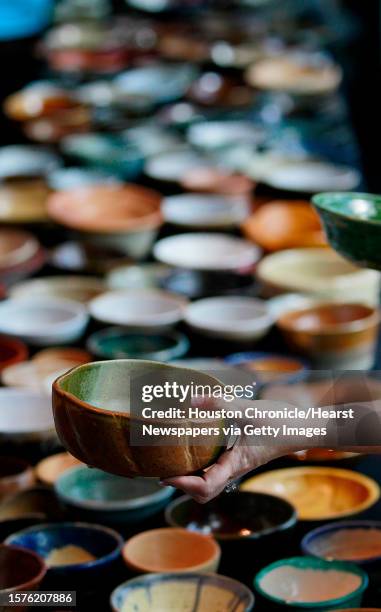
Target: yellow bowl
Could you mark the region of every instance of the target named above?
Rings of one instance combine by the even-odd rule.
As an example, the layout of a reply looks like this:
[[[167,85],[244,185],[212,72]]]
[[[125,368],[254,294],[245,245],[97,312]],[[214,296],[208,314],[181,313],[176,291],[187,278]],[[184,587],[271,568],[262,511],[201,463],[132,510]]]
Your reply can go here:
[[[280,496],[290,502],[296,508],[300,521],[315,521],[330,520],[353,516],[364,511],[377,502],[380,496],[380,489],[377,483],[368,477],[354,471],[329,467],[310,467],[306,466],[269,471],[249,479],[240,486],[241,490],[246,491],[261,492]]]

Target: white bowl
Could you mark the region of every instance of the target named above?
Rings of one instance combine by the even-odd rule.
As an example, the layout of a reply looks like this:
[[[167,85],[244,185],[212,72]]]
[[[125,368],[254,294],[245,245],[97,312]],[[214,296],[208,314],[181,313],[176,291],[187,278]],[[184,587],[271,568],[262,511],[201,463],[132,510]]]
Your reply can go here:
[[[232,296],[234,297],[218,297],[199,300],[194,302],[187,307],[185,314],[185,321],[191,328],[205,336],[215,337],[235,341],[251,341],[260,339],[267,333],[274,322],[265,301],[254,298]]]
[[[0,388],[0,440],[7,440],[20,443],[33,440],[37,441],[55,437],[55,433],[54,422],[50,397],[41,392],[16,388]]]
[[[187,133],[188,140],[193,146],[205,149],[214,149],[240,143],[256,145],[262,142],[265,134],[264,130],[251,122],[235,120],[236,121],[204,121],[191,125]]]
[[[124,290],[106,292],[93,300],[89,304],[90,313],[95,319],[104,323],[122,326],[135,330],[159,331],[175,324],[182,319],[187,300],[179,296],[156,289],[126,289]]]
[[[203,233],[196,233],[180,234],[159,240],[154,246],[153,253],[156,259],[166,264],[189,269],[219,271],[236,270],[249,268],[257,262],[261,255],[261,250],[255,245],[243,239],[223,234],[207,232]]]
[[[12,145],[0,148],[0,179],[5,179],[20,176],[44,176],[55,170],[61,166],[60,159],[52,152],[37,145]]]
[[[112,269],[106,276],[106,282],[108,287],[113,290],[120,289],[139,289],[156,288],[160,286],[160,282],[166,278],[173,268],[154,262],[148,262],[137,265],[126,264]]]
[[[147,176],[155,180],[167,182],[180,182],[188,171],[196,168],[208,166],[212,167],[212,163],[208,163],[203,156],[197,153],[190,148],[184,148],[179,150],[150,156],[146,161],[144,171]]]
[[[31,298],[27,299],[9,299],[0,303],[0,332],[23,339],[26,342],[36,346],[45,346],[57,344],[65,344],[75,341],[81,337],[85,330],[89,317],[86,309],[82,304],[70,300],[47,298]]]
[[[25,281],[17,284],[12,287],[9,292],[10,297],[15,299],[40,298],[62,298],[84,303],[86,303],[97,295],[105,291],[106,286],[103,279],[86,276],[64,275],[62,276],[42,277]]]
[[[231,196],[190,193],[185,194],[170,196],[164,199],[162,209],[165,221],[172,224],[185,227],[206,228],[220,228],[233,227],[243,222],[250,214],[251,210],[249,198],[242,196]]]

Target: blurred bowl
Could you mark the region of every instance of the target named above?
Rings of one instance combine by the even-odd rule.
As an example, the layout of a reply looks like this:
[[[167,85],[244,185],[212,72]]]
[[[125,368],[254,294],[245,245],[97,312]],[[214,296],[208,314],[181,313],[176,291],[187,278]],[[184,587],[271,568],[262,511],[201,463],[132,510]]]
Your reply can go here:
[[[249,196],[254,189],[255,185],[253,181],[244,175],[230,173],[226,170],[218,168],[207,168],[201,167],[192,168],[185,173],[181,182],[181,187],[187,191],[225,195],[228,196]]]
[[[114,525],[132,525],[144,522],[147,519],[159,513],[173,495],[175,490],[170,487],[160,487],[157,480],[150,478],[136,478],[129,480],[124,477],[116,476],[97,469],[90,469],[85,466],[77,466],[60,474],[55,483],[55,491],[58,498],[73,518]]]
[[[71,109],[77,106],[78,103],[69,91],[56,85],[52,82],[46,81],[37,81],[30,84],[7,97],[4,102],[4,111],[7,116],[16,121],[24,121],[52,115],[64,110]]]
[[[34,484],[34,475],[33,470],[29,464],[22,459],[16,457],[0,456],[0,500],[4,499],[10,495],[28,488]]]
[[[177,528],[168,527],[141,532],[127,540],[122,551],[123,558],[128,568],[134,572],[140,573],[185,572],[210,572],[217,571],[221,553],[218,543],[210,536]]]
[[[164,362],[183,357],[189,351],[189,341],[187,337],[181,333],[176,331],[169,331],[158,334],[136,333],[127,331],[121,327],[108,327],[89,336],[87,343],[87,348],[94,356],[105,359],[116,359],[125,358],[143,360],[163,361]]]
[[[139,605],[140,612],[149,612],[154,607],[160,606],[167,610],[179,608],[190,609],[194,612],[228,612],[231,608],[231,602],[234,601],[235,612],[249,612],[253,609],[254,599],[252,592],[244,585],[230,578],[213,574],[201,574],[187,573],[177,574],[172,573],[168,574],[147,574],[123,583],[114,590],[111,595],[111,605],[113,612],[121,612]]]
[[[193,170],[200,167],[206,168],[214,166],[211,163],[206,161],[201,153],[196,152],[191,147],[176,150],[152,155],[146,160],[144,171],[149,178],[162,183],[178,183],[182,181],[189,171]]]
[[[250,203],[247,197],[243,196],[235,196],[204,194],[197,194],[185,193],[178,195],[170,196],[164,199],[163,204],[163,214],[165,222],[181,227],[195,228],[216,229],[231,228],[237,226],[245,220],[250,213]]]
[[[245,481],[241,486],[241,490],[274,494],[285,499],[295,506],[300,521],[325,521],[353,516],[362,512],[369,508],[377,502],[380,496],[380,489],[375,481],[362,474],[349,470],[326,467],[297,467],[270,471],[253,477]]]
[[[187,137],[190,144],[201,149],[209,150],[213,150],[238,144],[247,144],[257,146],[263,142],[265,134],[263,127],[256,125],[252,121],[236,120],[229,120],[225,121],[206,121],[195,123],[188,128]]]
[[[116,87],[124,93],[130,95],[137,95],[152,99],[153,103],[167,103],[173,101],[182,97],[191,85],[197,75],[197,68],[189,64],[163,64],[154,64],[131,69],[117,76],[114,80]]]
[[[21,180],[2,183],[0,186],[0,221],[3,223],[10,223],[14,224],[25,223],[35,223],[46,222],[48,219],[47,204],[49,193],[49,189],[46,183],[42,179],[30,178]]]
[[[0,372],[9,367],[13,365],[26,360],[28,356],[28,350],[25,344],[17,339],[11,338],[4,336],[0,336]]]
[[[54,171],[49,174],[48,179],[49,186],[56,191],[63,191],[67,190],[71,191],[76,189],[98,185],[110,184],[114,184],[118,182],[118,179],[113,174],[101,170],[79,167],[69,167],[67,168],[61,168]]]
[[[78,105],[76,108],[62,110],[49,117],[50,116],[43,117],[28,121],[23,124],[23,130],[27,138],[35,142],[46,144],[60,144],[64,138],[68,138],[75,135],[89,132],[91,128],[92,115],[89,109]]]
[[[327,301],[359,301],[359,295],[362,302],[376,306],[379,302],[380,278],[379,273],[371,270],[364,270],[356,267],[343,259],[331,249],[323,248],[312,248],[310,249],[293,249],[265,256],[257,266],[256,273],[258,278],[264,286],[263,292],[267,295],[274,295],[291,291],[295,291],[318,297]]]
[[[362,304],[351,303],[328,303],[318,305],[305,309],[292,311],[282,315],[278,320],[277,324],[287,343],[292,349],[307,355],[316,366],[321,368],[352,369],[367,370],[373,366],[376,356],[376,347],[380,318],[380,314],[378,310]]]
[[[194,472],[213,462],[220,449],[218,440],[206,439],[202,446],[193,446],[183,440],[180,445],[162,446],[150,446],[130,445],[129,437],[130,433],[138,423],[130,413],[130,399],[131,384],[141,384],[148,375],[151,384],[155,376],[162,385],[164,380],[175,381],[182,379],[200,384],[221,385],[217,380],[203,373],[150,361],[136,360],[117,360],[111,361],[95,362],[78,367],[56,380],[53,386],[53,409],[57,432],[64,446],[76,457],[87,464],[123,476],[154,476],[162,478]],[[103,442],[101,447],[94,445],[94,431],[100,432]]]
[[[130,264],[114,267],[106,276],[106,282],[109,287],[114,290],[125,289],[155,289],[160,288],[161,281],[164,280],[172,269],[170,267],[157,263],[148,262],[136,265]]]
[[[243,352],[230,355],[225,358],[225,362],[233,366],[255,373],[258,377],[261,383],[284,382],[282,381],[295,382],[306,377],[310,369],[307,363],[296,357],[264,352]]]
[[[0,388],[0,440],[21,443],[29,441],[41,441],[54,438],[55,436],[54,424],[50,398],[43,394],[35,391],[12,388]]]
[[[62,164],[61,160],[56,154],[49,150],[37,145],[12,145],[1,147],[0,154],[0,179],[24,178],[29,177],[31,178],[44,177],[58,169]]]
[[[252,274],[221,271],[191,270],[168,267],[169,272],[161,279],[160,284],[164,289],[187,297],[190,299],[197,299],[219,295],[234,295],[241,296],[245,295],[252,296],[255,292],[255,282]]]
[[[82,464],[74,457],[66,452],[61,452],[47,457],[39,462],[35,467],[34,472],[37,479],[40,483],[49,486],[53,486],[63,474],[72,468]]]
[[[47,520],[60,520],[62,516],[62,512],[58,502],[52,490],[45,487],[34,487],[18,492],[2,501],[0,508],[0,521],[7,521],[30,518],[31,517]]]
[[[35,513],[26,513],[25,515],[15,518],[4,519],[0,519],[0,543],[4,541],[7,537],[14,533],[31,526],[42,523],[47,519],[43,513],[33,512]]]
[[[24,263],[34,256],[35,256],[40,247],[38,240],[31,233],[20,230],[1,228],[0,231],[0,274],[10,268]]]
[[[71,240],[64,242],[53,248],[50,255],[49,262],[53,267],[66,273],[90,273],[103,274],[108,272],[116,266],[131,264],[131,260],[127,256],[122,250],[116,247],[112,247],[102,246],[91,242],[91,236],[89,241],[82,236],[78,241]]]
[[[0,544],[0,597],[5,598],[11,594],[21,593],[27,591],[37,591],[46,573],[47,569],[42,559],[34,552],[15,546]],[[24,606],[9,607],[5,604],[2,608],[3,612],[8,612],[13,609],[16,612],[21,612],[26,609]]]
[[[63,275],[59,276],[40,277],[36,279],[30,279],[18,284],[13,285],[8,292],[10,297],[16,299],[39,298],[60,298],[67,299],[83,303],[86,303],[106,290],[106,286],[102,279],[88,276],[75,276]]]

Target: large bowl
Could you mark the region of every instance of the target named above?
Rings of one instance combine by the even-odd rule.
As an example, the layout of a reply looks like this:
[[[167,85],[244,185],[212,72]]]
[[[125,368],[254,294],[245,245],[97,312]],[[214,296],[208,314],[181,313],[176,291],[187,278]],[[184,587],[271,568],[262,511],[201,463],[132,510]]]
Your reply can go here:
[[[130,395],[135,389],[139,406],[133,407],[138,411],[141,407],[141,385],[148,380],[151,385],[154,378],[162,386],[165,382],[176,382],[180,379],[202,385],[221,386],[217,380],[203,373],[154,362],[139,360],[116,360],[90,363],[78,367],[56,380],[53,386],[53,411],[57,432],[63,444],[69,452],[86,464],[123,476],[143,476],[168,477],[192,473],[205,467],[214,461],[220,450],[220,439],[207,438],[200,443],[199,439],[183,438],[180,443],[173,438],[163,438],[161,445],[152,445],[152,439],[147,439],[144,445],[131,445],[130,436],[142,422],[142,418],[130,415],[131,402]],[[157,422],[163,426],[165,420]],[[154,419],[150,419],[150,423],[154,424]]]

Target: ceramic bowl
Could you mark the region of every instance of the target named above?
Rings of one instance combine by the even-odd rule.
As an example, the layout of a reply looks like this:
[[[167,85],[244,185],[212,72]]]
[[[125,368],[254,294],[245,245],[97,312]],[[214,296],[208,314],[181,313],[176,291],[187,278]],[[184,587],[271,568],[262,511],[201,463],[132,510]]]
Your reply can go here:
[[[198,384],[219,385],[218,381],[210,376],[193,370],[177,368],[168,365],[140,360],[117,360],[113,361],[96,362],[78,367],[58,379],[53,386],[53,407],[56,429],[63,444],[71,454],[87,464],[119,475],[130,476],[147,476],[166,477],[195,472],[212,462],[220,450],[218,442],[207,439],[202,446],[195,447],[191,445],[151,446],[148,452],[146,446],[130,445],[129,436],[140,422],[130,415],[129,406],[130,387],[133,382],[140,384],[146,376],[157,376],[161,382],[165,379],[175,381],[180,377]],[[101,448],[94,444],[94,430],[101,432],[103,442]]]
[[[69,167],[67,168],[60,168],[49,174],[48,179],[49,186],[56,191],[63,191],[67,190],[71,191],[75,189],[97,185],[114,184],[118,182],[118,178],[111,173],[101,170],[78,167]]]
[[[49,486],[53,486],[60,477],[64,473],[72,468],[82,464],[74,457],[66,452],[61,452],[47,457],[39,462],[35,467],[34,472],[38,481],[43,484]]]
[[[47,569],[41,557],[29,550],[15,546],[0,544],[0,593],[2,597],[20,592],[31,591],[37,591],[46,573]],[[11,607],[5,606],[1,608],[5,612],[12,609],[20,612],[26,608],[22,607]]]
[[[331,303],[319,305],[305,309],[288,312],[278,319],[277,324],[287,343],[292,349],[308,356],[317,367],[343,369],[368,369],[372,367],[375,361],[380,315],[379,311],[374,308],[361,304],[351,303]]]
[[[199,270],[222,271],[245,269],[249,268],[257,262],[261,254],[260,249],[246,241],[236,237],[218,233],[196,233],[180,234],[159,240],[155,245],[153,251],[155,258],[163,263],[174,266]]]
[[[129,70],[117,76],[114,80],[116,87],[126,94],[143,96],[146,98],[151,98],[154,103],[167,103],[182,97],[190,86],[197,75],[197,69],[189,64],[166,64],[162,63],[140,67]]]
[[[164,362],[183,357],[189,351],[189,339],[184,335],[176,331],[169,331],[155,334],[141,333],[127,331],[121,327],[109,327],[93,334],[88,338],[87,345],[88,350],[96,357],[106,359],[115,359],[124,358],[137,359],[141,360],[145,359]]]
[[[379,300],[380,275],[376,272],[371,270],[362,270],[354,266],[343,259],[331,249],[293,249],[268,255],[258,264],[256,272],[258,278],[263,285],[263,293],[270,295],[295,291],[318,297],[328,301],[357,301],[360,295],[363,302],[372,305],[378,304]]]
[[[106,185],[56,193],[48,201],[48,208],[51,218],[63,225],[79,232],[88,240],[96,245],[115,248],[126,254],[136,257],[142,257],[148,253],[160,227],[161,223],[160,203],[162,199],[157,192],[135,185]]]
[[[273,320],[267,308],[265,301],[256,298],[232,296],[233,297],[216,297],[196,301],[187,306],[185,313],[185,321],[190,328],[203,335],[221,338],[225,340],[247,342],[256,341],[266,335],[273,323]]]
[[[6,179],[32,177],[44,177],[61,166],[60,158],[51,151],[37,145],[9,145],[11,146],[2,147],[0,151],[0,179]]]
[[[200,194],[185,193],[185,194],[170,196],[164,199],[163,204],[163,214],[165,222],[181,227],[213,229],[230,228],[237,226],[247,218],[250,213],[250,202],[246,196],[236,196]]]
[[[60,520],[62,517],[62,511],[56,498],[52,490],[46,487],[38,487],[37,486],[20,491],[2,501],[0,508],[0,521],[8,521],[22,519],[32,517],[42,519],[38,522],[49,520]]]
[[[106,276],[106,282],[109,287],[114,290],[121,289],[153,289],[161,287],[161,282],[167,277],[171,270],[171,267],[156,263],[148,262],[137,265],[126,264],[122,266],[118,266],[112,269]]]
[[[106,284],[99,278],[84,276],[73,276],[65,275],[60,276],[39,277],[38,279],[31,279],[18,284],[13,285],[8,293],[11,298],[19,299],[36,298],[60,298],[72,300],[77,302],[86,303],[106,290]]]
[[[49,263],[55,268],[66,273],[79,273],[104,274],[110,271],[114,267],[132,263],[131,261],[123,251],[118,246],[112,247],[92,242],[92,236],[86,241],[83,236],[76,240],[66,241],[53,248],[50,253]]]
[[[378,225],[381,221],[381,200],[379,196],[360,193],[322,193],[315,196],[312,201],[322,221],[328,239],[333,248],[347,258],[359,265],[369,268],[381,269],[381,259],[376,244],[378,233]]]
[[[4,228],[0,229],[0,274],[8,268],[22,264],[29,260],[32,257],[36,255],[40,247],[38,240],[31,233],[19,230]]]
[[[0,336],[0,372],[6,368],[13,365],[23,361],[27,359],[28,355],[28,349],[24,343],[16,339],[5,336]]]
[[[53,418],[50,398],[39,392],[14,388],[0,388],[0,439],[8,441],[13,441],[19,443],[30,441],[40,441],[54,438],[55,434]]]
[[[263,205],[243,223],[242,229],[245,236],[267,251],[274,251],[302,247],[318,247],[327,245],[318,216],[308,202],[300,201],[289,201],[274,201]]]
[[[109,528],[95,524],[63,522],[65,523],[46,523],[30,527],[13,534],[6,539],[6,544],[22,547],[27,550],[36,553],[45,563],[47,567],[47,579],[50,583],[61,584],[81,584],[82,588],[85,582],[105,579],[108,572],[112,572],[120,555],[123,544],[123,539],[117,532]],[[77,547],[82,550],[74,550],[70,547]]]
[[[297,467],[270,471],[253,477],[241,484],[241,490],[267,493],[281,496],[295,506],[300,520],[305,521],[325,521],[353,516],[368,509],[379,499],[380,491],[376,482],[362,474],[349,470],[326,467]]]
[[[4,110],[8,117],[17,121],[25,121],[50,115],[74,107],[78,104],[68,90],[59,87],[48,81],[39,81],[30,84],[21,90],[14,93],[7,97],[4,102]]]
[[[92,317],[101,322],[122,326],[127,329],[135,331],[159,332],[176,324],[182,319],[187,303],[185,298],[156,289],[126,289],[118,291],[111,291],[103,294],[91,301],[89,308]]]
[[[31,487],[34,483],[34,477],[33,470],[29,464],[25,461],[16,457],[0,456],[0,501],[10,495],[27,488]]]
[[[165,289],[174,293],[186,296],[190,299],[197,299],[224,295],[249,296],[255,295],[255,282],[252,274],[246,272],[242,273],[221,271],[193,270],[177,268],[169,268],[171,271],[166,274],[159,283]]]
[[[95,469],[90,469],[85,466],[77,466],[61,474],[55,482],[55,491],[60,501],[73,518],[114,525],[127,526],[141,523],[160,512],[174,494],[174,489],[170,487],[160,487],[157,480],[144,478],[135,478],[131,480]]]
[[[36,512],[34,513],[28,513],[21,517],[5,519],[0,519],[0,542],[2,542],[10,535],[21,530],[31,526],[36,525],[45,521],[45,514]]]
[[[111,605],[113,612],[122,612],[127,609],[139,606],[140,612],[149,612],[153,607],[162,606],[166,609],[180,607],[198,612],[228,612],[231,606],[231,600],[235,602],[236,612],[249,612],[253,609],[254,599],[252,592],[243,584],[225,576],[213,574],[201,574],[187,573],[177,574],[172,573],[168,574],[149,574],[124,582],[111,593]]]
[[[24,123],[22,127],[27,138],[34,142],[52,145],[60,144],[63,139],[89,132],[92,126],[92,115],[90,109],[79,105],[73,108],[59,111],[53,115],[30,120]]]
[[[146,161],[144,169],[145,174],[150,178],[161,183],[180,183],[189,171],[201,167],[214,167],[211,163],[204,159],[203,155],[190,148],[183,148],[183,149],[161,153],[149,156]]]
[[[218,543],[210,536],[178,528],[167,527],[167,528],[154,529],[140,533],[127,540],[123,548],[122,555],[126,564],[133,572],[140,573],[185,572],[210,572],[217,571],[221,553]]]
[[[264,352],[243,352],[233,354],[226,357],[225,360],[228,364],[254,373],[259,379],[261,383],[284,382],[282,381],[295,382],[306,377],[310,369],[309,365],[304,361],[296,357]]]
[[[230,196],[249,196],[254,189],[255,185],[253,181],[244,175],[231,173],[229,171],[218,168],[207,168],[201,167],[192,168],[185,173],[181,182],[181,187],[187,191],[204,193],[219,194]]]
[[[154,155],[174,150],[178,148],[183,148],[183,140],[176,132],[151,121],[143,122],[128,128],[123,131],[123,136],[127,141],[132,143],[146,156]]]
[[[306,610],[326,610],[328,605],[330,610],[341,609],[346,605],[361,605],[363,594],[368,585],[368,577],[364,571],[351,563],[326,561],[312,557],[294,557],[278,561],[262,569],[256,576],[254,580],[254,585],[257,592],[263,599],[263,603],[277,610],[288,610],[293,611]]]
[[[0,286],[1,294],[2,299],[5,293],[5,288],[9,287],[18,282],[38,272],[43,267],[46,262],[46,254],[44,249],[41,245],[35,254],[22,263],[2,269],[0,273],[1,284]]]
[[[263,128],[251,122],[242,120],[229,120],[227,121],[208,121],[196,123],[190,126],[187,133],[188,140],[192,145],[201,149],[213,150],[238,144],[248,144],[257,146],[263,142],[265,133]]]
[[[22,224],[31,223],[39,223],[48,221],[47,202],[49,194],[49,189],[46,183],[41,179],[31,178],[27,179],[7,182],[0,185],[0,221],[3,223]]]
[[[80,338],[83,334],[88,322],[88,315],[85,307],[76,301],[53,298],[24,298],[22,299],[10,299],[3,301],[0,305],[0,332],[19,337],[29,344],[37,346],[45,346],[59,344],[67,344]]]

